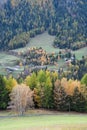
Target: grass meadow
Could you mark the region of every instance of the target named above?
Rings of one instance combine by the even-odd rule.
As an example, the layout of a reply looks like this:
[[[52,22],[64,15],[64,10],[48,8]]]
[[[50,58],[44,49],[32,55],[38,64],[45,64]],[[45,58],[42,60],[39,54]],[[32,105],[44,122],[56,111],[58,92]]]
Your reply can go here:
[[[0,53],[0,64],[3,65],[11,65],[15,64],[15,63],[19,58],[15,56],[11,55],[9,55],[3,52],[4,53]]]
[[[0,130],[87,130],[87,115],[81,114],[66,114],[62,113],[60,114],[44,115],[33,115],[21,117],[0,117]]]
[[[7,75],[7,73],[5,69],[5,67],[10,66],[14,66],[16,63],[18,59],[19,61],[19,58],[15,56],[9,55],[3,52],[4,53],[0,53],[0,74],[3,75]]]
[[[53,42],[55,38],[55,36],[53,36],[49,35],[46,31],[45,33],[35,36],[37,37],[31,38],[31,39],[29,43],[28,43],[26,47],[15,50],[18,51],[22,51],[27,50],[28,46],[29,48],[34,47],[41,47],[49,53],[54,52],[58,53],[61,49],[57,48],[54,48],[53,46]],[[72,51],[76,56],[77,59],[81,59],[83,55],[87,55],[87,47],[74,51]]]

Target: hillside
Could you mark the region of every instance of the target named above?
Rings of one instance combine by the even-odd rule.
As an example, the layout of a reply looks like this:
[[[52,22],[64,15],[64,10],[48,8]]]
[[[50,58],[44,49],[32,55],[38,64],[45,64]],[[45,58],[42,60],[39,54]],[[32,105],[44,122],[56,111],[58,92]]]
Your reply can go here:
[[[59,0],[61,1],[53,0],[5,0],[2,2],[0,2],[0,12],[0,49],[3,50],[13,49],[25,46],[29,41],[30,38],[42,33],[47,30],[50,35],[55,35],[54,46],[54,47],[65,48],[69,48],[73,50],[76,50],[83,47],[87,46],[87,1],[85,0],[78,0],[80,1],[74,0]]]

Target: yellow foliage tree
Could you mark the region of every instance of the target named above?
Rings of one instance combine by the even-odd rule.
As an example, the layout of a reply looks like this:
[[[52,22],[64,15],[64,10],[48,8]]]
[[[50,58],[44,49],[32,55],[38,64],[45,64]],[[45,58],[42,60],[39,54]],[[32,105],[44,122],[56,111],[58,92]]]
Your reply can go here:
[[[81,91],[81,85],[80,81],[76,80],[71,80],[73,79],[68,80],[65,78],[64,77],[61,81],[61,85],[65,90],[65,91],[67,94],[72,96],[74,92],[75,88],[78,88],[79,91]]]
[[[13,88],[14,87],[18,84],[17,83],[16,79],[15,79],[11,76],[7,79],[5,79],[6,83],[6,87],[9,92],[11,92]]]

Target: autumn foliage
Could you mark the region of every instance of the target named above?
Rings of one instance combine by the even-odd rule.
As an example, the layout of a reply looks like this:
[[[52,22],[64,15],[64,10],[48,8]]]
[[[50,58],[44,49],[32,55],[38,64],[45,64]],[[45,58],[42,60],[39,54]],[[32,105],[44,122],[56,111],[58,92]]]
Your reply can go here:
[[[31,91],[29,87],[24,84],[19,84],[21,85],[18,85],[13,88],[11,93],[10,94],[10,100],[11,100],[9,104],[9,108],[14,109],[19,115],[23,115],[27,108],[33,107],[34,106],[33,99],[33,91]]]
[[[54,109],[60,111],[76,111],[83,112],[87,111],[87,89],[86,80],[86,76],[83,76],[81,82],[77,80],[71,79],[62,78],[60,79],[57,72],[53,72],[41,70],[35,73],[35,72],[23,79],[23,84],[18,84],[16,80],[17,79],[15,79],[11,77],[5,78],[7,77],[0,76],[0,109],[6,109],[6,108],[9,103],[9,108],[11,108],[15,110],[18,114],[22,115],[27,109],[33,106],[36,108]]]

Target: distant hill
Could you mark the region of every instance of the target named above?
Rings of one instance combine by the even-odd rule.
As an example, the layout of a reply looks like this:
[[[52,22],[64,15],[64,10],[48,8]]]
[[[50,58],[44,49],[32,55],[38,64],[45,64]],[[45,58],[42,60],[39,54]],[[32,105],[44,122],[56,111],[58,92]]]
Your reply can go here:
[[[29,37],[33,37],[38,34],[43,33],[46,29],[50,35],[55,35],[54,47],[65,48],[69,48],[73,50],[79,49],[79,48],[87,46],[87,0],[3,0],[5,1],[0,1],[0,6],[4,5],[3,6],[3,8],[0,8],[0,49],[5,50],[12,49],[24,46],[26,45],[29,39]],[[22,37],[22,41],[21,39]]]

